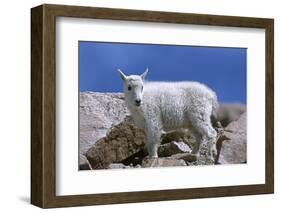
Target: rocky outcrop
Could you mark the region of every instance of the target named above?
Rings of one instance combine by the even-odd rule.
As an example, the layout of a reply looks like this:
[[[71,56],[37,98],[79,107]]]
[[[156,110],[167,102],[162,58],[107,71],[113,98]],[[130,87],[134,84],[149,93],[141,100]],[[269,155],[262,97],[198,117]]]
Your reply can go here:
[[[145,148],[146,139],[143,131],[135,127],[133,123],[132,119],[129,115],[125,120],[118,125],[111,129],[107,135],[103,138],[98,141],[86,154],[87,158],[91,165],[93,169],[120,168],[138,167],[146,165],[149,165],[149,163],[143,163],[143,160],[148,154]],[[191,149],[187,143],[181,141],[179,142],[174,141],[160,145],[158,151],[159,157],[164,157],[166,160],[161,161],[156,165],[163,165],[167,162],[167,166],[178,163],[176,162],[178,161],[172,162],[170,157],[168,160],[165,157],[169,157],[175,154],[182,153],[190,153]],[[178,158],[174,158],[174,160],[183,160]],[[125,167],[121,166],[124,165]]]
[[[168,158],[163,158],[151,159],[147,158],[143,160],[141,167],[145,168],[150,167],[164,167],[181,166],[187,166],[187,165],[184,160],[180,159],[176,159],[167,157]]]
[[[137,153],[143,149],[145,144],[145,136],[142,130],[138,129],[133,123],[131,117],[126,117],[124,121],[112,128],[105,137],[97,141],[93,147],[86,152],[86,156],[91,165],[93,169],[100,169],[107,168],[110,164],[114,163],[118,163]]]
[[[217,120],[221,123],[223,127],[225,127],[233,121],[234,121],[238,120],[241,115],[245,112],[246,112],[246,106],[242,104],[220,104],[217,111]]]
[[[109,165],[108,168],[109,169],[123,169],[130,168],[130,166],[127,166],[121,163],[113,163]]]
[[[86,92],[80,92],[80,129],[79,133],[80,135],[80,139],[79,146],[80,154],[84,154],[100,139],[104,137],[110,128],[120,123],[129,113],[125,105],[124,101],[124,97],[122,93],[108,93]]]
[[[219,153],[215,161],[208,159],[207,149],[205,144],[202,145],[198,156],[190,153],[195,143],[195,139],[188,129],[180,129],[173,131],[163,133],[161,139],[161,144],[158,150],[159,159],[148,159],[147,152],[145,147],[146,139],[143,131],[137,128],[134,124],[125,105],[122,93],[102,93],[84,92],[80,94],[80,152],[79,167],[81,170],[90,169],[122,169],[146,167],[188,166],[196,165],[221,164],[243,163],[246,162],[246,113],[239,118],[240,114],[243,110],[237,105],[222,105],[218,113],[218,118],[225,124],[232,122],[224,128],[218,126],[219,135],[217,141],[217,145]]]
[[[195,154],[189,153],[178,153],[173,155],[172,154],[171,158],[181,160],[179,159],[186,161],[184,162],[188,165],[190,165],[198,160],[197,156]]]
[[[90,170],[92,169],[90,164],[87,159],[84,155],[80,154],[79,159],[79,170]]]
[[[161,157],[166,157],[179,153],[186,153],[191,152],[191,150],[187,143],[181,142],[172,141],[172,142],[164,144],[160,146],[159,145],[158,152],[158,156]]]
[[[194,144],[195,140],[193,136],[188,129],[181,129],[183,128],[175,130],[174,131],[164,132],[163,133],[161,137],[161,143],[164,144],[172,142],[172,141],[183,142],[187,144]]]
[[[218,145],[218,149],[219,153],[217,160],[218,165],[219,164],[233,164],[246,163],[247,159],[247,123],[246,124],[247,113],[244,113],[238,120],[231,123],[225,128],[223,137],[225,137],[225,140],[221,141]]]

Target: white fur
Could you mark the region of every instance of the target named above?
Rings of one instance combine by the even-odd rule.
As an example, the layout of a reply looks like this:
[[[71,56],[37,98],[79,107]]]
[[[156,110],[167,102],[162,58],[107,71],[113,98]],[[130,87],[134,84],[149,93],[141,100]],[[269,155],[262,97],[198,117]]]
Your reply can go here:
[[[216,154],[216,147],[215,143],[217,134],[211,123],[211,116],[215,111],[217,107],[217,98],[215,93],[205,85],[197,82],[190,82],[186,81],[182,82],[148,82],[144,81],[147,71],[140,76],[136,75],[127,76],[120,70],[118,70],[124,82],[124,91],[126,104],[132,115],[134,121],[137,126],[145,131],[147,139],[147,146],[150,158],[158,158],[157,151],[159,145],[162,132],[173,130],[180,128],[189,128],[193,133],[197,142],[193,150],[193,154],[198,154],[200,146],[203,143],[207,144],[209,149],[209,155],[213,160],[213,155]],[[139,107],[136,103],[136,99],[141,101]]]

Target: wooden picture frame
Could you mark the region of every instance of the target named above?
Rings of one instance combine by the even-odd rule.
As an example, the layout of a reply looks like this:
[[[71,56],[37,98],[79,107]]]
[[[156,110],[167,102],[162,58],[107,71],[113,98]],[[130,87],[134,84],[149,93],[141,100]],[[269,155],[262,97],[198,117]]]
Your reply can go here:
[[[148,11],[86,7],[57,5],[42,5],[31,9],[31,126],[31,204],[44,208],[91,205],[123,203],[171,200],[197,198],[261,194],[274,193],[274,74],[274,19],[222,16]],[[60,196],[56,196],[56,66],[56,17],[92,18],[102,19],[170,23],[202,25],[259,28],[265,29],[266,39],[266,74],[266,138],[265,136],[266,145],[265,154],[266,152],[265,184],[200,188],[184,189],[159,190],[155,191],[140,191],[116,193],[112,193]]]

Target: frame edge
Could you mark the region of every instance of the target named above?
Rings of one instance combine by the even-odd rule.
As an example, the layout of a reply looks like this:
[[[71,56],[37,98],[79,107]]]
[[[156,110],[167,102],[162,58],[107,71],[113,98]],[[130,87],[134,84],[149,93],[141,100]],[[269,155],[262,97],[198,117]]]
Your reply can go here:
[[[265,72],[266,78],[266,116],[267,116],[265,121],[266,125],[266,135],[265,139],[266,143],[266,169],[265,167],[266,175],[266,184],[268,193],[274,193],[274,19],[269,19],[267,23],[266,30],[266,60],[266,74]]]
[[[39,207],[43,207],[44,198],[43,177],[43,171],[42,160],[43,156],[42,123],[42,114],[43,110],[42,105],[42,93],[43,89],[42,84],[43,60],[43,7],[42,5],[31,9],[31,204]]]
[[[272,95],[274,91],[273,56],[274,48],[273,39],[273,19],[255,18],[250,18],[253,22],[250,27],[266,29],[266,75],[270,75],[266,78],[267,97],[266,110],[269,114],[266,120],[266,185],[248,186],[247,190],[243,190],[239,191],[236,187],[214,188],[216,192],[198,195],[198,193],[205,193],[212,188],[189,190],[195,194],[193,196],[184,189],[180,190],[169,198],[164,198],[161,191],[156,192],[150,191],[144,192],[123,193],[111,194],[56,196],[55,191],[55,144],[51,143],[55,138],[55,129],[50,130],[50,126],[55,124],[55,95],[55,85],[55,35],[55,24],[54,20],[55,16],[87,17],[103,18],[107,17],[105,12],[113,11],[109,19],[137,21],[133,16],[126,17],[126,13],[131,15],[136,14],[136,19],[140,17],[142,10],[113,9],[114,8],[91,8],[91,12],[87,13],[88,7],[82,7],[44,4],[31,9],[31,115],[31,203],[42,208],[48,208],[84,205],[93,205],[140,202],[146,202],[198,198],[260,194],[274,193],[274,174],[273,135],[274,131],[273,110],[274,101]],[[219,21],[218,26],[225,26],[228,22],[232,26],[236,26],[240,25],[246,27],[250,22],[246,17],[242,17],[244,23],[239,23],[239,17],[198,14],[187,14],[193,17],[189,22],[185,19],[176,23],[190,22],[192,24],[197,24],[216,25],[215,20]],[[149,21],[160,22],[164,16],[170,14],[172,17],[171,24],[177,19],[185,14],[156,11],[145,11],[144,21]],[[48,29],[47,35],[54,34],[48,39],[43,29]],[[152,17],[153,12],[159,14]],[[121,11],[125,12],[125,16],[121,14]],[[77,7],[77,11],[72,11]],[[49,140],[51,144],[46,144]],[[54,159],[49,157],[54,155]],[[134,194],[139,193],[138,197]],[[224,16],[227,20],[223,20]]]

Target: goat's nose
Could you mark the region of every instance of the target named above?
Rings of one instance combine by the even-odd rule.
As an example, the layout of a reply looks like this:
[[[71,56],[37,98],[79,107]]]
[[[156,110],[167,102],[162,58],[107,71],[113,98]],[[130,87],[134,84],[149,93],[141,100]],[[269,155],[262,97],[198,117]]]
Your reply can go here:
[[[140,99],[136,99],[135,101],[138,105],[139,103],[140,105],[141,101]]]

